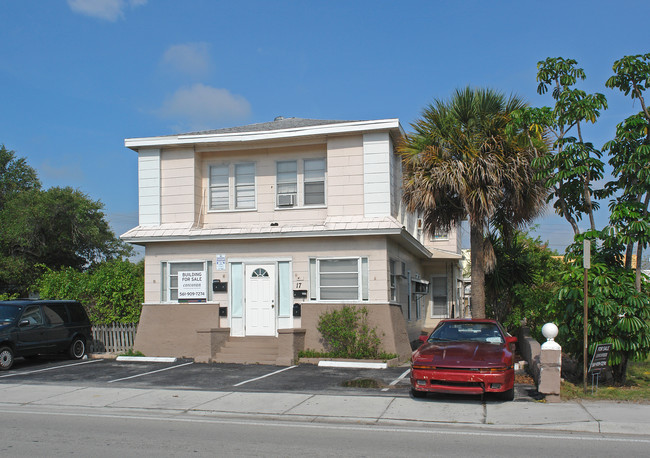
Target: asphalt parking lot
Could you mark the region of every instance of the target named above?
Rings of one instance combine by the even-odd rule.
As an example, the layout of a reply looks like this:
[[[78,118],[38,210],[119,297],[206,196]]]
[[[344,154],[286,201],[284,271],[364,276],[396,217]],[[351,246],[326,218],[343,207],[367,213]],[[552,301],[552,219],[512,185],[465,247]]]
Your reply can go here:
[[[48,384],[95,387],[175,389],[213,391],[278,393],[282,392],[340,395],[409,397],[409,365],[384,369],[369,369],[326,367],[304,364],[289,367],[260,365],[216,364],[203,364],[181,359],[171,363],[155,362],[127,362],[108,359],[88,359],[73,361],[61,356],[41,356],[34,359],[17,358],[11,371],[0,372],[0,384]],[[516,386],[516,401],[532,400],[534,395],[528,386]],[[465,398],[469,401],[482,402],[479,396],[429,395],[435,397]]]
[[[43,356],[29,360],[17,359],[12,370],[0,373],[0,383],[62,384],[92,386],[112,386],[116,387],[188,389],[226,391],[321,393],[349,393],[378,395],[383,393],[394,396],[398,393],[409,396],[408,366],[383,369],[360,369],[320,367],[307,364],[288,367],[259,365],[215,364],[202,364],[180,359],[174,363],[124,362],[106,359],[93,359],[74,361],[54,356]]]

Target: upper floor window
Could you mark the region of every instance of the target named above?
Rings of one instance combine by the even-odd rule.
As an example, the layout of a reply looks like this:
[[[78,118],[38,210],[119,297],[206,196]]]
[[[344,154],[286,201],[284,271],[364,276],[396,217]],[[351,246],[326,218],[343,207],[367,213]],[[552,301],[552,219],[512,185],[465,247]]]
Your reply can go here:
[[[232,165],[227,164],[210,167],[209,192],[210,210],[255,209],[255,163],[242,163]]]
[[[304,193],[305,205],[323,205],[325,202],[325,159],[310,159],[304,161]]]
[[[437,229],[434,234],[430,235],[430,241],[436,241],[449,240],[449,233],[448,231],[444,231]]]
[[[297,204],[298,177],[297,170],[297,161],[282,161],[277,163],[277,205],[281,207],[284,206],[293,206]]]
[[[276,189],[277,190],[276,201],[278,207],[285,207],[321,205],[325,205],[325,180],[326,162],[324,158],[306,159],[302,161],[281,161],[277,162]],[[303,190],[300,196],[299,189]]]

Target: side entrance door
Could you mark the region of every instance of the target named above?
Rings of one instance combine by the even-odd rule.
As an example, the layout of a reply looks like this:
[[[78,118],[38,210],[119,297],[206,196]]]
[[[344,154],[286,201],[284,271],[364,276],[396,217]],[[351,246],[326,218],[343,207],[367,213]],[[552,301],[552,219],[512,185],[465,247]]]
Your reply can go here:
[[[275,336],[276,330],[275,283],[275,264],[264,264],[262,265],[246,265],[245,273],[246,277],[245,310],[245,334],[248,336]]]

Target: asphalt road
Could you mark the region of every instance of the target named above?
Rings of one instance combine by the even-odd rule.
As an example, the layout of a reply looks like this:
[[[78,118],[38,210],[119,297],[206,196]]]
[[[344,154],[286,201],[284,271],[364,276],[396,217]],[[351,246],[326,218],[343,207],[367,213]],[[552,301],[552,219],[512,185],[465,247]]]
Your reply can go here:
[[[446,457],[452,456],[473,457],[497,456],[504,457],[547,457],[552,456],[577,457],[646,456],[650,440],[577,433],[541,433],[510,430],[484,431],[452,427],[427,428],[344,424],[285,423],[280,421],[209,418],[186,415],[167,415],[163,413],[140,416],[101,411],[87,412],[45,410],[4,412],[0,419],[1,440],[0,455],[5,456],[119,456],[222,456],[253,457],[356,456],[383,457],[407,456]]]

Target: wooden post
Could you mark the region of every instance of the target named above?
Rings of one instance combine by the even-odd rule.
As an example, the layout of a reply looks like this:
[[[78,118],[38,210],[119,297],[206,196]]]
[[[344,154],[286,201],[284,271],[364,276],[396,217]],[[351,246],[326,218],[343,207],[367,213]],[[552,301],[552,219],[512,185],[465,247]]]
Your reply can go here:
[[[590,267],[590,241],[585,238],[583,244],[583,255],[584,277],[584,294],[583,292],[584,300],[583,335],[583,389],[584,393],[587,393],[587,371],[588,349],[588,334],[587,336],[588,328],[588,270]]]

